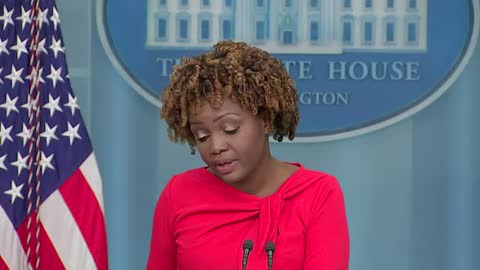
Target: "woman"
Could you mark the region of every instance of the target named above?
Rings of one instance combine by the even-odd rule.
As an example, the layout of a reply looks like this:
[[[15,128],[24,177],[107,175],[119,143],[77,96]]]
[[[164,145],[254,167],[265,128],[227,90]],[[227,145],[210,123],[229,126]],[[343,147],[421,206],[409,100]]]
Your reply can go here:
[[[270,154],[268,137],[272,135],[275,140],[281,141],[285,135],[292,141],[299,118],[296,89],[292,80],[279,60],[272,57],[266,52],[243,43],[224,41],[215,45],[212,51],[183,61],[181,65],[175,67],[170,77],[171,82],[163,93],[161,117],[167,121],[170,139],[175,142],[188,143],[193,151],[197,149],[207,166],[187,171],[174,176],[166,186],[160,197],[155,210],[150,251],[147,266],[147,270],[229,270],[246,269],[253,270],[268,269],[291,270],[310,269],[347,270],[349,258],[349,237],[342,191],[334,176],[305,168],[302,164],[279,161]]]

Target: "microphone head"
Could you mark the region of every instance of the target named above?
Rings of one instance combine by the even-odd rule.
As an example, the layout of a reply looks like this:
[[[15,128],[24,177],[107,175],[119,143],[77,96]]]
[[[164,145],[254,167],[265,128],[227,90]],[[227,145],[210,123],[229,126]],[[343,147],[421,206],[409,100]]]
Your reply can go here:
[[[271,251],[273,253],[275,250],[275,246],[273,242],[269,241],[266,243],[265,250],[267,252]]]
[[[244,241],[243,245],[243,249],[246,249],[253,250],[253,241],[248,239]]]

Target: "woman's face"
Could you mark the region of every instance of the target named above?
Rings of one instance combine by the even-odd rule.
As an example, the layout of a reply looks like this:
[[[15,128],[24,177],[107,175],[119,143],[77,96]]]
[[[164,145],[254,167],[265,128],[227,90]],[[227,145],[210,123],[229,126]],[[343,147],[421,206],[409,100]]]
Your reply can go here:
[[[263,120],[255,116],[251,113],[242,109],[240,105],[234,102],[230,98],[225,98],[222,106],[217,110],[212,109],[207,102],[204,102],[197,113],[190,112],[189,117],[189,121],[191,130],[195,137],[197,147],[202,159],[208,166],[210,171],[224,181],[235,186],[246,181],[255,174],[255,169],[265,161],[269,156],[268,141],[266,136],[268,135],[268,129],[265,125]]]

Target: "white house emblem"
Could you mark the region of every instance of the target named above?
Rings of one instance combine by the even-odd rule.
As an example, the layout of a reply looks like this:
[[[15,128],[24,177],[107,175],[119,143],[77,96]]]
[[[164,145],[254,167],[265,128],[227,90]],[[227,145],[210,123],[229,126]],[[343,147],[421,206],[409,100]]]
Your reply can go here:
[[[142,4],[124,0],[117,0],[114,4],[106,0],[99,0],[97,8],[97,23],[102,43],[114,65],[133,88],[154,104],[161,107],[158,96],[168,82],[168,76],[173,67],[184,56],[195,55],[207,50],[218,41],[228,39],[247,42],[271,53],[282,60],[286,68],[296,83],[299,94],[301,121],[297,133],[297,142],[322,141],[343,138],[366,133],[395,123],[413,114],[430,104],[449,88],[461,72],[472,54],[479,31],[479,2],[474,0],[434,0],[179,0],[148,0]]]

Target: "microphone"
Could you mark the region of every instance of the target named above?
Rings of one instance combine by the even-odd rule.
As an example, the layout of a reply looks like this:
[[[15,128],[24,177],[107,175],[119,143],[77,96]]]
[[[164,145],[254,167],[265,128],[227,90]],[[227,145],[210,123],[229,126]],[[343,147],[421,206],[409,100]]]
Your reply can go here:
[[[273,255],[275,251],[275,244],[273,242],[269,241],[266,243],[265,250],[267,254],[268,262],[268,270],[272,270],[273,264]]]
[[[253,250],[253,241],[248,239],[249,240],[245,240],[243,244],[243,253],[242,266],[242,270],[246,270],[246,269],[248,258],[249,253]]]

